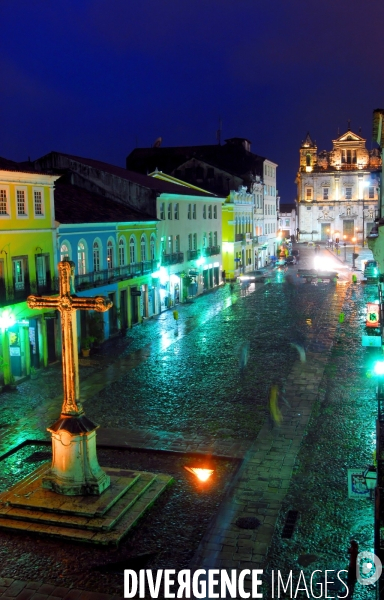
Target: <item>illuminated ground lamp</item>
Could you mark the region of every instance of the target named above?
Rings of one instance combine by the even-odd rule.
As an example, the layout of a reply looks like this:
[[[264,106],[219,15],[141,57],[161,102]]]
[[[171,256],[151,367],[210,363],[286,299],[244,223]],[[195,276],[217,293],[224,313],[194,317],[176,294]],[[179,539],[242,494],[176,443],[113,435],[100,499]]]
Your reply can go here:
[[[365,470],[364,475],[365,482],[368,490],[369,490],[371,500],[373,497],[373,493],[377,483],[377,473],[376,468],[372,465]]]
[[[185,469],[189,472],[193,474],[198,480],[202,482],[206,482],[211,476],[215,470],[203,468],[199,468],[184,466]]]

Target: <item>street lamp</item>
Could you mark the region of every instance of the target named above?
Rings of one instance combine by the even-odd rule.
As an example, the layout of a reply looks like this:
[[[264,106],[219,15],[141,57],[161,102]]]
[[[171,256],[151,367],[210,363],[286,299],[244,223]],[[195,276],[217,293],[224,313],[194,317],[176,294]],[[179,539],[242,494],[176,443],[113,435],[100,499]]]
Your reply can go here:
[[[377,473],[376,468],[372,465],[370,465],[365,471],[363,477],[364,475],[365,482],[370,494],[370,495],[371,500],[373,496],[373,492],[376,486],[377,482]]]
[[[352,267],[354,271],[356,268],[355,263],[355,259],[357,258],[355,245],[356,241],[356,237],[354,237],[352,238],[353,246],[353,253],[352,257],[353,259],[353,263]]]
[[[346,246],[347,246],[346,242],[347,236],[345,235],[343,236],[344,240],[344,262],[346,262]]]

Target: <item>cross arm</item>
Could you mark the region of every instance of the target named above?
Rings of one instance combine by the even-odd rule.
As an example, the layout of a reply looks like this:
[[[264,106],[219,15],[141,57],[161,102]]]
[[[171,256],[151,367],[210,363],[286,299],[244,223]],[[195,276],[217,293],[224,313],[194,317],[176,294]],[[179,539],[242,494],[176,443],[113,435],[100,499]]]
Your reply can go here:
[[[113,302],[107,298],[102,296],[90,297],[82,297],[72,296],[72,308],[76,310],[94,310],[98,312],[105,312],[113,306]]]
[[[49,308],[55,310],[59,308],[60,302],[60,297],[49,297],[29,295],[27,299],[27,303],[29,308],[34,309]]]

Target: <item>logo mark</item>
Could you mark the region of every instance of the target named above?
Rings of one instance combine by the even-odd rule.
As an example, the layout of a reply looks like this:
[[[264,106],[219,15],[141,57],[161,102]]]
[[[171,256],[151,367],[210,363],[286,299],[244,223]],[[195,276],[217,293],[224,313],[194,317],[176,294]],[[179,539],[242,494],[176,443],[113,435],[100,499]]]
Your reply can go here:
[[[360,584],[365,586],[373,584],[379,579],[382,573],[382,564],[379,558],[372,552],[365,551],[359,553],[357,557],[356,566],[356,572],[357,580]]]

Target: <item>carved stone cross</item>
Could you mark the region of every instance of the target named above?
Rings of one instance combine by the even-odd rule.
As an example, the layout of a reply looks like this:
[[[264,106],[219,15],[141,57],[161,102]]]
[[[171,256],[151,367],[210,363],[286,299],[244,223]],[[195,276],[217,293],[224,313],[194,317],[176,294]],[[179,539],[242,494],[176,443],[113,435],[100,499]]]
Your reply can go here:
[[[112,307],[112,301],[101,296],[91,297],[78,297],[72,293],[73,289],[72,281],[74,276],[75,264],[71,261],[63,261],[58,263],[59,279],[59,296],[28,296],[27,301],[29,308],[36,309],[47,308],[60,311],[61,317],[62,341],[62,362],[64,397],[61,414],[71,416],[79,416],[84,413],[79,399],[78,353],[77,344],[76,310],[95,310],[102,313]]]

